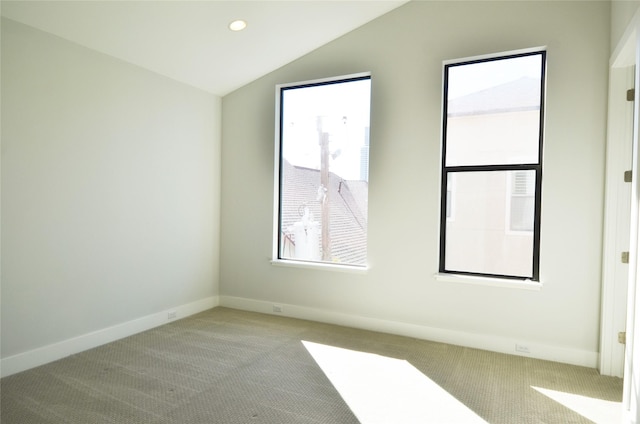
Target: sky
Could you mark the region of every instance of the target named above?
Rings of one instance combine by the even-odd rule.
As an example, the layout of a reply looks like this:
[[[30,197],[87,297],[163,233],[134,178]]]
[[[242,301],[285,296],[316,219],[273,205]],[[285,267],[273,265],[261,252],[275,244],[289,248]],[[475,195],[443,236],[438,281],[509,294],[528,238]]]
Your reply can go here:
[[[330,138],[330,153],[335,157],[330,164],[330,171],[348,180],[356,180],[360,178],[360,151],[365,142],[365,131],[369,128],[371,85],[370,79],[303,87],[283,88],[282,112],[283,120],[281,153],[286,160],[294,165],[316,169],[320,169],[320,156],[319,135],[320,131],[328,133]],[[448,68],[449,76],[448,99],[452,99],[526,77],[540,78],[542,59],[542,55],[536,54],[501,60],[496,60],[460,65],[451,64]]]
[[[449,67],[448,99],[451,100],[469,94],[519,79],[523,77],[529,77],[540,79],[541,75],[542,55],[529,55],[505,60],[497,60]]]
[[[320,169],[320,155],[319,136],[320,130],[329,134],[329,152],[336,157],[330,162],[330,171],[348,180],[356,180],[360,178],[360,149],[365,143],[365,129],[369,128],[370,116],[370,80],[366,79],[344,83],[323,85],[284,90],[282,105],[283,122],[282,137],[282,156],[293,165]]]

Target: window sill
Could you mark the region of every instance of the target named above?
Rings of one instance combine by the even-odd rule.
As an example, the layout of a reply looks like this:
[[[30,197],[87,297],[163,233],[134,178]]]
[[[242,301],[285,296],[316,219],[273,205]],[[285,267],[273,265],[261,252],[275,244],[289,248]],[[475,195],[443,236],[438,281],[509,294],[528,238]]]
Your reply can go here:
[[[274,259],[270,263],[275,266],[310,269],[326,271],[331,271],[351,273],[361,274],[365,274],[369,271],[369,266],[344,265],[336,264],[290,260]]]
[[[517,289],[536,291],[541,291],[543,284],[540,282],[535,282],[531,280],[519,280],[499,278],[472,276],[458,274],[438,273],[433,275],[436,281],[448,282],[466,284],[480,286],[497,287]]]

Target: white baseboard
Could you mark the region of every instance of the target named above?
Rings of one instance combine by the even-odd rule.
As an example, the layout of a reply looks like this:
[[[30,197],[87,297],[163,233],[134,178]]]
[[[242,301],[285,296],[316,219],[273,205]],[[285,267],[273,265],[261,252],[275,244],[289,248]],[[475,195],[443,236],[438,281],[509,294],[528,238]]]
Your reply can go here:
[[[515,339],[485,334],[480,334],[430,327],[414,324],[353,315],[332,311],[280,303],[227,296],[220,296],[220,306],[250,311],[290,317],[399,335],[438,342],[502,353],[553,361],[592,368],[596,368],[598,361],[598,352],[587,351],[550,345],[519,339]],[[274,313],[274,305],[279,306],[282,312]],[[522,350],[528,351],[516,351],[516,344]]]
[[[114,341],[160,326],[174,320],[182,318],[210,309],[219,305],[219,296],[213,296],[187,304],[182,305],[120,324],[39,348],[4,358],[0,362],[0,376],[5,377],[23,371]]]

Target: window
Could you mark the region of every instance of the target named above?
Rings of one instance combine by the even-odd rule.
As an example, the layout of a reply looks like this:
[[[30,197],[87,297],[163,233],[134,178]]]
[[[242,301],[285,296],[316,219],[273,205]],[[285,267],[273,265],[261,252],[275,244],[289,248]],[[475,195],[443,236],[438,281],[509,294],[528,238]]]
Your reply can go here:
[[[443,146],[441,196],[440,272],[505,278],[539,280],[540,223],[541,209],[543,112],[544,107],[546,51],[536,50],[444,63]],[[452,206],[455,199],[455,219],[452,219]]]
[[[286,260],[313,263],[327,263],[363,267],[367,265],[367,220],[369,152],[370,92],[371,81],[369,73],[277,86],[275,209],[274,238],[274,260]]]
[[[455,215],[454,214],[454,207],[455,201],[454,197],[455,189],[454,184],[455,186],[455,179],[454,181],[455,174],[449,173],[446,180],[447,187],[446,196],[446,216],[447,220],[453,220]]]
[[[511,192],[511,196],[509,200],[509,229],[512,231],[533,231],[535,203],[535,173],[532,171],[515,171],[510,174]]]

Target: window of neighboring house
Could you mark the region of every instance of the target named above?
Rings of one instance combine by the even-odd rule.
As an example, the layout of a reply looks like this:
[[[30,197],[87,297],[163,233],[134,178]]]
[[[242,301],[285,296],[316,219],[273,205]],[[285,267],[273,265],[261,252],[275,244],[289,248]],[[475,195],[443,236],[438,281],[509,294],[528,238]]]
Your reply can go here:
[[[440,272],[506,278],[539,280],[540,222],[541,210],[542,154],[546,53],[543,49],[444,63],[444,94],[441,225],[440,250]],[[455,199],[455,220],[451,219],[453,199]]]
[[[532,171],[514,171],[510,173],[510,182],[511,186],[509,202],[508,204],[509,210],[509,231],[524,231],[533,232],[535,201],[535,173]]]
[[[454,209],[455,201],[454,197],[455,189],[454,185],[455,183],[454,177],[456,176],[452,173],[447,174],[447,178],[446,185],[447,183],[446,194],[446,216],[447,220],[454,220]]]
[[[329,79],[277,85],[275,208],[274,237],[274,260],[287,260],[323,264],[327,263],[363,267],[367,266],[367,236],[370,102],[371,74],[359,74]]]

